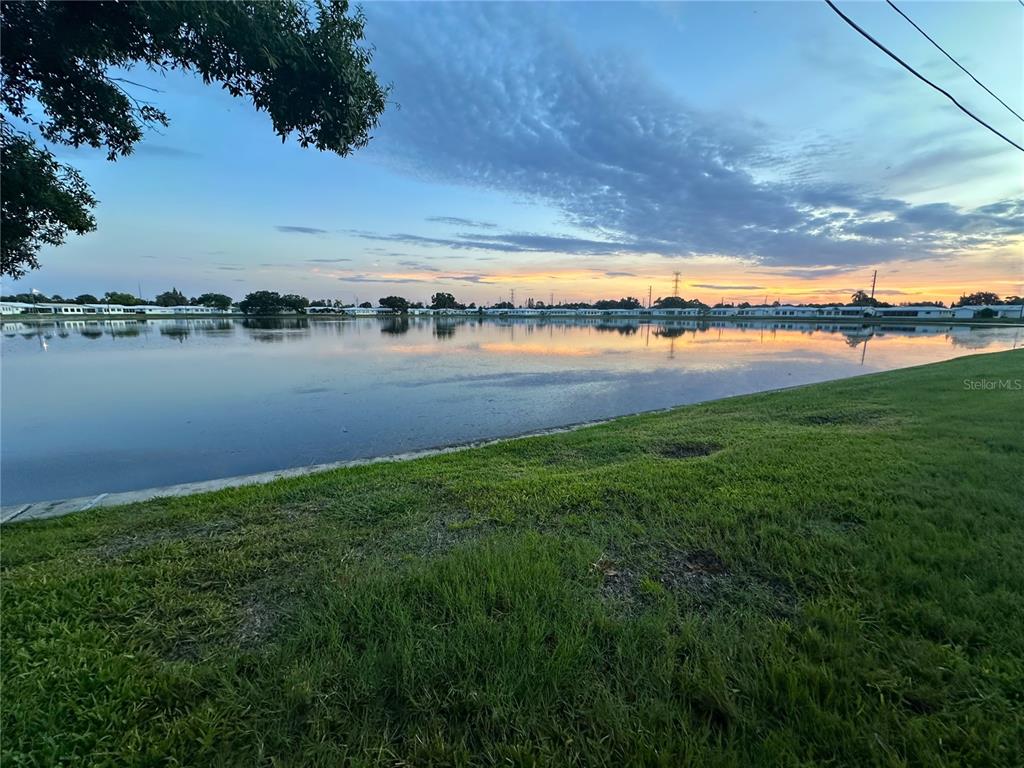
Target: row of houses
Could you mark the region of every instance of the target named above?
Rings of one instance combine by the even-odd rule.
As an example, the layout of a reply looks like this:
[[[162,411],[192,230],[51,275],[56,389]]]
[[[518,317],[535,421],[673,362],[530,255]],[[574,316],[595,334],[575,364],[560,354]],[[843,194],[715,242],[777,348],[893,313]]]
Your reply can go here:
[[[78,304],[45,302],[35,303],[13,302],[2,302],[0,306],[0,314],[7,315],[33,314],[72,317],[95,315],[112,316],[124,316],[151,315],[158,316],[191,315],[209,315],[238,314],[238,310],[233,308],[227,311],[210,307],[186,305],[175,306],[137,305],[132,306],[112,304]]]
[[[699,317],[773,318],[888,319],[909,318],[933,320],[954,319],[973,319],[979,315],[988,316],[988,309],[993,317],[1007,319],[1024,319],[1024,305],[989,305],[948,308],[925,305],[890,307],[855,307],[838,305],[823,307],[813,307],[793,305],[737,308],[733,307],[671,309],[663,308],[612,309],[608,310],[591,309],[529,308],[501,309],[485,309],[483,314],[507,317],[534,317],[545,316],[687,318]]]

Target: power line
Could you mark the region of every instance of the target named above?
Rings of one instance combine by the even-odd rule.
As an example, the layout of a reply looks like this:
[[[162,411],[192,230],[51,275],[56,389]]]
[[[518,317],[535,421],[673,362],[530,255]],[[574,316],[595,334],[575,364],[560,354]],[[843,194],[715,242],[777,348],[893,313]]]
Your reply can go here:
[[[975,115],[957,101],[951,94],[922,75],[901,59],[847,16],[830,0],[825,0],[826,4],[849,25],[883,52],[910,72],[916,77],[931,87],[944,95],[957,107],[964,113],[1018,150],[1024,152],[1024,147],[1009,138]]]
[[[975,83],[981,87],[1021,121],[1024,121],[1024,118],[980,81],[969,71],[962,65],[908,16],[890,0],[886,0],[887,4],[903,17],[907,21],[952,62],[972,79]],[[1024,4],[1024,0],[1020,1]]]

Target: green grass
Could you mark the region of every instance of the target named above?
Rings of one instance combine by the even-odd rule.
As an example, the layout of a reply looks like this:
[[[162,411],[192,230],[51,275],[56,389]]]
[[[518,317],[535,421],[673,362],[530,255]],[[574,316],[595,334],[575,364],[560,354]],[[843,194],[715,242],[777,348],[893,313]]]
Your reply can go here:
[[[1024,379],[1024,352],[1015,351],[629,418],[602,426],[411,462],[342,470],[278,483],[7,526],[2,532],[2,765],[125,764],[207,765],[799,765],[1020,766],[1024,737],[1024,391],[970,391],[964,380]]]

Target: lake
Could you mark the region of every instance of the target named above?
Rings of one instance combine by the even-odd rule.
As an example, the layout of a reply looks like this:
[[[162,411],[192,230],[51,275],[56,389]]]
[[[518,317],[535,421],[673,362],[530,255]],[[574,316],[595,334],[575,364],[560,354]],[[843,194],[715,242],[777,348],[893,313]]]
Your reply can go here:
[[[932,325],[875,327],[856,324],[598,321],[458,318],[86,321],[36,323],[6,322],[2,325],[0,503],[9,504],[129,490],[393,453],[514,434],[683,404],[943,360],[980,351],[999,351],[1024,345],[1024,328]]]

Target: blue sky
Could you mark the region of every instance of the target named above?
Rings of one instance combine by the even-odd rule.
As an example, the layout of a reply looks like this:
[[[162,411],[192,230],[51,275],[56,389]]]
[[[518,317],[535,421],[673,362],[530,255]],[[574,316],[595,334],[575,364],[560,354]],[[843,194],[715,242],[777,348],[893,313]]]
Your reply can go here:
[[[61,149],[60,155],[81,169],[99,197],[98,231],[42,254],[43,269],[4,289],[70,293],[141,289],[146,296],[175,286],[189,294],[215,290],[239,297],[255,289],[294,291],[312,297],[370,300],[393,293],[418,300],[445,289],[465,301],[491,302],[508,296],[571,299],[670,293],[672,272],[682,272],[683,295],[711,300],[832,299],[864,286],[877,267],[884,299],[955,298],[963,289],[1024,293],[1024,158],[874,49],[822,3],[366,4],[367,40],[375,46],[374,70],[393,87],[392,101],[370,146],[345,159],[279,141],[263,113],[185,75],[132,74],[162,92],[149,97],[170,115],[171,126],[146,137],[133,156],[109,164],[99,152]],[[1024,8],[1016,3],[904,3],[900,6],[1010,105],[1024,113]],[[844,11],[1017,142],[1024,142],[1024,127],[883,3],[842,3]]]

